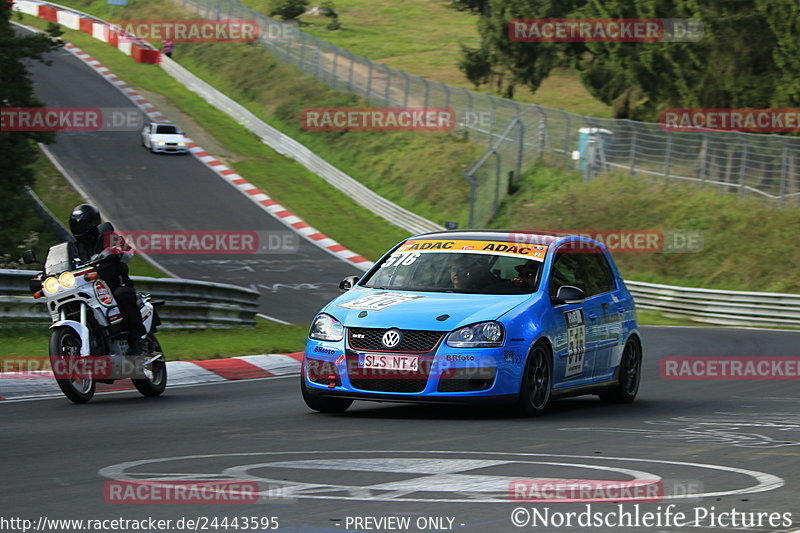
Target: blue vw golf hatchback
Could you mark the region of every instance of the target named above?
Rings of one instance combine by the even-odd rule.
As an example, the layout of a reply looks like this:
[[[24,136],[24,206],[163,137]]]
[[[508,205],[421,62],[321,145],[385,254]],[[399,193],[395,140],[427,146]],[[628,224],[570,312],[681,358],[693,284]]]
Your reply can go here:
[[[596,394],[606,401],[633,402],[639,387],[642,353],[633,300],[604,244],[584,237],[493,231],[449,231],[418,235],[396,245],[360,279],[354,276],[340,282],[345,292],[322,309],[312,322],[302,364],[301,387],[303,398],[311,409],[323,412],[343,412],[356,400],[400,402],[477,403],[499,402],[514,404],[522,415],[539,416],[556,397]]]

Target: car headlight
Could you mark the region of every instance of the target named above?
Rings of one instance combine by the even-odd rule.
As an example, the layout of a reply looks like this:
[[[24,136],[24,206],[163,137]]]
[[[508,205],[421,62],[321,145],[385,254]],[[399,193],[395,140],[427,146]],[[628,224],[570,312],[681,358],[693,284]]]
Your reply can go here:
[[[65,288],[70,288],[75,285],[75,277],[72,272],[66,271],[59,276],[58,281],[61,286]]]
[[[334,342],[341,341],[344,335],[344,327],[340,321],[329,315],[325,314],[320,314],[314,319],[309,333],[309,337],[316,340],[330,341]]]
[[[42,285],[44,290],[49,294],[53,294],[58,291],[60,286],[59,282],[57,278],[51,276],[45,279]]]
[[[451,347],[464,348],[481,348],[502,346],[504,342],[504,329],[501,323],[495,322],[483,322],[461,328],[449,334],[446,340],[446,344]]]
[[[184,142],[180,142],[179,141],[178,146],[184,146],[187,144]]]
[[[159,146],[163,146],[167,144],[164,142],[157,142],[156,144]]]

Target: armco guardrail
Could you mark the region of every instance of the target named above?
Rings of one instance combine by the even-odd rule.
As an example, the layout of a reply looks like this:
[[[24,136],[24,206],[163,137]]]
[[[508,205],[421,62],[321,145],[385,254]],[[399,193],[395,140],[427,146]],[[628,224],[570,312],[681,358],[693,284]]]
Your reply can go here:
[[[164,300],[166,304],[158,309],[164,328],[233,327],[254,325],[258,307],[259,292],[233,285],[182,279],[141,277],[133,276],[137,290],[147,293],[155,298]],[[49,315],[44,308],[44,301],[32,299],[27,282],[37,272],[28,270],[0,270],[0,327],[16,325],[49,322]]]
[[[715,324],[730,325],[780,327],[800,327],[800,294],[769,293],[734,291],[680,287],[633,281],[625,281],[626,285],[635,298],[637,308],[660,311],[666,316],[690,318],[695,321]]]

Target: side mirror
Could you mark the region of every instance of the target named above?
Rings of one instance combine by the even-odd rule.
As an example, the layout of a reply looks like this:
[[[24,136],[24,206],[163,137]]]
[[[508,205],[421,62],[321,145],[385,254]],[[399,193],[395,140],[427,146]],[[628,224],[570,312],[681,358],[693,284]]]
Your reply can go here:
[[[35,253],[31,250],[27,250],[25,251],[24,251],[21,258],[24,264],[29,264],[40,263],[36,257]]]
[[[558,305],[565,304],[573,304],[582,303],[585,299],[584,293],[580,288],[568,285],[564,285],[558,289],[554,303]]]
[[[348,276],[341,281],[339,285],[339,289],[343,291],[349,290],[355,286],[360,278],[357,276]]]

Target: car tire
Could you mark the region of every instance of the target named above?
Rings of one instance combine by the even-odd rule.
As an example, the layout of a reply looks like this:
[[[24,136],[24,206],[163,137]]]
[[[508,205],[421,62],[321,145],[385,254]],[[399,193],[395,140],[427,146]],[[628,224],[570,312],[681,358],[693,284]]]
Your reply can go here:
[[[640,342],[637,337],[632,337],[626,342],[617,372],[617,379],[615,384],[606,391],[599,394],[601,400],[614,403],[632,403],[636,397],[641,379],[642,351]]]
[[[305,376],[301,372],[300,381],[302,396],[307,406],[313,410],[324,413],[343,413],[352,405],[353,400],[346,399],[321,397],[309,392],[305,382]]]
[[[545,343],[537,342],[528,354],[521,382],[519,396],[516,407],[519,414],[530,417],[541,416],[547,409],[551,401],[553,376],[551,354]]]

